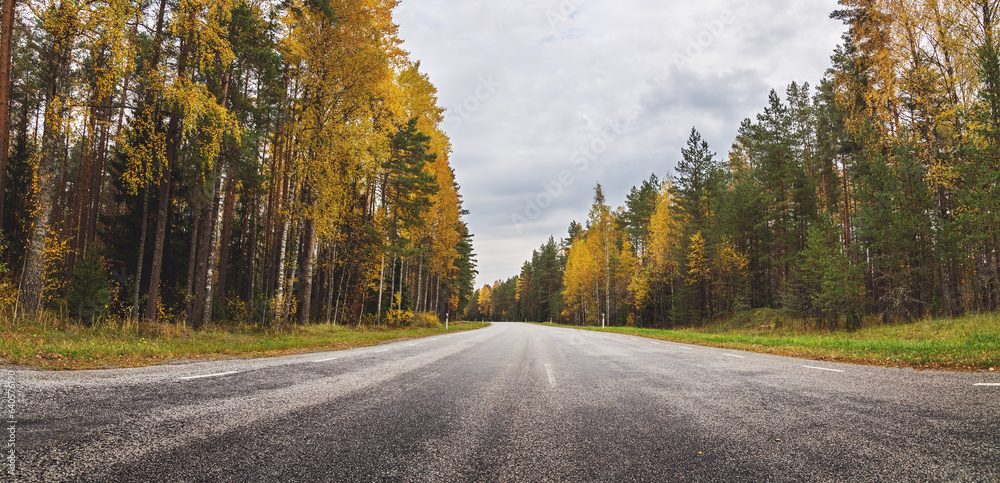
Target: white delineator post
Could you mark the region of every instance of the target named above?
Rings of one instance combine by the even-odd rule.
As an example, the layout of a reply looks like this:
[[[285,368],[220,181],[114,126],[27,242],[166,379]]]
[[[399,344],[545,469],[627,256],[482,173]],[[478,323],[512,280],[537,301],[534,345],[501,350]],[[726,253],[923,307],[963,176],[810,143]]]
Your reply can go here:
[[[446,314],[446,332],[448,329],[450,314]]]

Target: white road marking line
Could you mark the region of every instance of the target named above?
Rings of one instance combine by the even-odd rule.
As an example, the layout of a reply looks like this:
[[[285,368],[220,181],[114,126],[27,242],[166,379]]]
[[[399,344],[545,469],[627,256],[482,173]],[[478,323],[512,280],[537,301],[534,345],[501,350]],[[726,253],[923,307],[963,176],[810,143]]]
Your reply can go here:
[[[185,380],[190,380],[206,378],[217,377],[235,374],[239,373],[236,371],[227,372],[194,376],[182,377],[178,379]]]
[[[733,354],[722,354],[725,356],[736,358],[745,358],[746,356],[737,355]]]
[[[382,353],[390,351],[388,350],[390,349],[386,349],[382,350],[374,351],[374,353]]]
[[[412,343],[405,346],[410,347],[411,347],[419,345],[418,343]]]
[[[693,348],[687,347],[680,347],[681,349],[690,350],[694,350]]]
[[[1000,387],[1000,383],[977,383],[979,384],[975,384],[975,386],[986,387]]]
[[[660,343],[652,341],[650,342],[655,345],[660,345]]]
[[[845,371],[841,370],[833,369],[819,367],[811,366],[803,366],[802,367],[811,369],[842,373]]]
[[[311,361],[315,363],[327,362],[340,359],[338,358],[340,357],[334,357],[330,358],[324,359],[319,360]]]
[[[545,364],[545,367],[547,374],[550,386],[555,388],[556,384],[556,381],[550,364]]]

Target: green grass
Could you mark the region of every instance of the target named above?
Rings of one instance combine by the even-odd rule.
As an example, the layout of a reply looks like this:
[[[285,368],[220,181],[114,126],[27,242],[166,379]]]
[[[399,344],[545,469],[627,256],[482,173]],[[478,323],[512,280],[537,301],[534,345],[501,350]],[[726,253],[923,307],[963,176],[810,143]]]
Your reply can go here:
[[[704,328],[681,330],[661,330],[619,327],[608,328],[604,331],[690,344],[819,360],[893,367],[911,367],[917,369],[976,371],[996,371],[1000,366],[1000,315],[996,314],[967,316],[955,319],[935,319],[900,325],[867,327],[854,332],[811,329],[801,322],[795,323],[767,313],[767,323],[762,324],[759,316],[733,318],[718,322]],[[599,328],[585,327],[589,330],[603,331]]]
[[[211,360],[250,357],[266,357],[318,351],[340,350],[375,345],[389,341],[425,337],[445,333],[445,327],[392,329],[386,328],[354,328],[322,324],[303,327],[291,327],[281,331],[241,326],[215,326],[199,331],[193,331],[183,326],[161,325],[150,327],[113,327],[87,328],[71,323],[16,323],[0,321],[0,364],[57,370],[98,369],[148,366],[186,360]],[[487,324],[458,323],[449,325],[449,332],[478,329]]]

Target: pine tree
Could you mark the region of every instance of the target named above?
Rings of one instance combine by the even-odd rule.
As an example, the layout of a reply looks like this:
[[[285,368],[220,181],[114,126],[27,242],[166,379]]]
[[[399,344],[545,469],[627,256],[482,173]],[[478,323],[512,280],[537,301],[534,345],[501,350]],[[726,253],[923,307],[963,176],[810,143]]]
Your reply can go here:
[[[82,321],[89,327],[95,324],[104,313],[111,299],[111,289],[106,272],[97,250],[89,250],[74,270],[68,289],[67,302],[67,307],[72,316]]]

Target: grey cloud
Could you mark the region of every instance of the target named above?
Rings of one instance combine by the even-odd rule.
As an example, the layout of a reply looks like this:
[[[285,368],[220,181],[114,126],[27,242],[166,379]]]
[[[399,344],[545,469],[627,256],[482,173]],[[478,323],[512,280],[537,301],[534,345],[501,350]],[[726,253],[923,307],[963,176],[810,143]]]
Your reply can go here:
[[[697,126],[721,157],[726,154],[741,120],[762,110],[771,87],[780,91],[792,80],[818,82],[844,28],[827,17],[837,6],[836,0],[790,1],[709,0],[697,3],[638,0],[513,0],[504,2],[435,0],[403,0],[396,15],[404,45],[439,89],[439,101],[452,112],[475,90],[481,76],[492,75],[503,85],[450,134],[454,149],[452,160],[469,215],[480,266],[478,285],[518,274],[523,261],[552,234],[561,238],[571,220],[585,219],[596,182],[602,182],[610,203],[621,204],[629,189],[654,172],[661,177],[674,167],[691,126]],[[621,119],[627,128],[584,170],[577,170],[570,157],[598,136],[606,123]],[[527,209],[526,200],[539,197],[568,168],[576,176],[538,216],[518,228],[510,217]],[[679,66],[675,59],[727,9],[735,13],[696,58]],[[557,11],[562,1],[577,5],[569,19],[553,27],[547,13]]]

